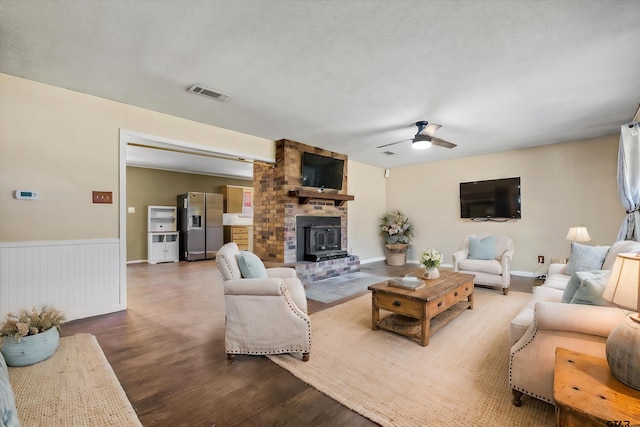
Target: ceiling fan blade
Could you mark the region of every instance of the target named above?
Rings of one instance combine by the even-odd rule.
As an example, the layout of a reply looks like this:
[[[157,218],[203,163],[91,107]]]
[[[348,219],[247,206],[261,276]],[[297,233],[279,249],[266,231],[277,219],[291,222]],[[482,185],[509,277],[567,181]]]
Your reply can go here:
[[[422,141],[426,141],[430,142],[432,141],[432,137],[428,135],[421,134],[417,134],[412,140],[413,142]]]
[[[377,148],[382,148],[394,145],[405,142],[410,141],[412,140],[410,139],[403,139],[405,140],[397,141],[392,143],[386,144],[376,147]]]
[[[457,145],[448,141],[437,138],[432,138],[431,140],[432,144],[436,145],[450,149],[455,148]]]
[[[418,136],[419,135],[433,136],[437,130],[441,128],[442,126],[438,124],[432,123],[428,123],[422,130],[418,132]]]

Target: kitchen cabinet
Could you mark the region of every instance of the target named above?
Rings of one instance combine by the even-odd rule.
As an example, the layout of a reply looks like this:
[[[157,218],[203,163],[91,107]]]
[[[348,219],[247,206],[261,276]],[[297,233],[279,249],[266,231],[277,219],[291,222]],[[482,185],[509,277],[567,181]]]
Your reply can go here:
[[[223,196],[224,213],[237,213],[249,216],[253,216],[253,188],[227,185],[220,188]]]
[[[252,227],[248,226],[232,225],[234,226],[224,226],[224,243],[235,242],[240,250],[245,250],[252,251]]]

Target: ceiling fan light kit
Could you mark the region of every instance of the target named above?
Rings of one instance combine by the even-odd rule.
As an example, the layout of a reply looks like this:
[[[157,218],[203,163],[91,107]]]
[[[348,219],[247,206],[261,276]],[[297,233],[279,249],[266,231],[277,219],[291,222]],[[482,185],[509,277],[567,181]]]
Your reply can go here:
[[[412,148],[418,150],[426,149],[431,147],[433,145],[430,141],[422,139],[423,140],[414,140],[412,143]]]

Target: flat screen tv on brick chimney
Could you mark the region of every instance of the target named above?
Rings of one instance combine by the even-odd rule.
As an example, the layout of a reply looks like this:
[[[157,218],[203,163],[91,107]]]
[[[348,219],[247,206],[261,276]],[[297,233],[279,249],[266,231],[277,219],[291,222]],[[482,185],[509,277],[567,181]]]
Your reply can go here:
[[[304,152],[302,157],[301,182],[301,186],[329,189],[342,190],[344,167],[344,160],[310,153]]]

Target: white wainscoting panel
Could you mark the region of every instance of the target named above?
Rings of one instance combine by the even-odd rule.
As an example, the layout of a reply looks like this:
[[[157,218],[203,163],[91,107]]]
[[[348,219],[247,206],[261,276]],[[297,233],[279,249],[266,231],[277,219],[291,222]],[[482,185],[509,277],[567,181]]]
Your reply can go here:
[[[19,242],[0,242],[0,320],[3,321],[7,313],[44,305],[51,305],[63,311],[68,321],[122,310],[126,308],[126,297],[121,295],[123,287],[120,283],[120,245],[118,239],[93,239],[91,240]]]

